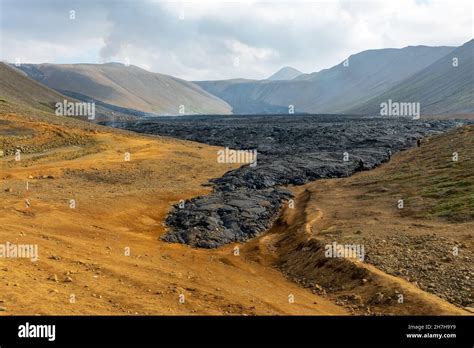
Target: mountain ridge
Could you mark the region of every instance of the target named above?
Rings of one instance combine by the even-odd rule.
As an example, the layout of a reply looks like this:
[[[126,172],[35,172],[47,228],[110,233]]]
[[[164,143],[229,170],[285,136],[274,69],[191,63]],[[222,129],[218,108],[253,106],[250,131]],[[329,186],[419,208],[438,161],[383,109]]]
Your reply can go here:
[[[395,86],[379,95],[376,96],[367,101],[345,111],[352,113],[361,114],[374,113],[378,112],[381,103],[389,99],[400,102],[419,102],[422,114],[470,113],[474,111],[474,38],[427,67],[400,82]],[[454,59],[457,59],[455,67]]]
[[[224,100],[232,106],[234,113],[262,113],[288,109],[292,104],[295,112],[310,113],[341,113],[354,105],[371,98],[383,92],[405,78],[421,70],[452,51],[454,47],[441,46],[437,47],[421,46],[410,46],[400,49],[383,49],[363,51],[349,57],[347,66],[342,62],[330,68],[310,74],[303,74],[292,80],[282,81],[275,81],[267,80],[238,82],[234,80],[208,81],[195,82],[204,89]]]
[[[205,91],[196,84],[170,76],[151,72],[132,65],[128,66],[118,63],[101,64],[22,64],[21,69],[34,79],[51,88],[87,96],[118,107],[137,110],[148,113],[168,115],[211,113],[228,114],[231,110],[229,105],[225,102]]]
[[[296,113],[311,113],[338,114],[342,113],[369,114],[376,112],[381,96],[387,100],[388,93],[397,98],[407,99],[407,94],[402,91],[405,87],[409,96],[422,99],[425,107],[422,113],[474,112],[474,106],[469,88],[474,82],[469,69],[473,63],[460,67],[465,72],[456,74],[454,78],[444,71],[445,77],[435,79],[437,88],[430,93],[437,94],[437,98],[427,96],[423,91],[433,89],[434,83],[430,88],[429,75],[441,74],[442,66],[434,64],[466,45],[470,47],[474,39],[459,47],[443,46],[434,47],[422,45],[399,48],[369,49],[350,55],[347,59],[329,68],[306,74],[290,67],[283,67],[267,79],[257,80],[239,78],[226,80],[202,81],[187,81],[171,76],[147,71],[136,66],[113,62],[101,64],[23,64],[17,70],[49,88],[74,98],[90,98],[109,110],[126,113],[133,116],[199,114],[287,114],[292,110]],[[473,48],[464,51],[463,60],[473,61]],[[424,84],[412,77],[423,73]],[[450,97],[450,103],[436,103],[444,97]],[[462,91],[463,95],[449,96],[450,92]],[[416,90],[418,83],[424,85]],[[456,84],[463,85],[457,89]]]

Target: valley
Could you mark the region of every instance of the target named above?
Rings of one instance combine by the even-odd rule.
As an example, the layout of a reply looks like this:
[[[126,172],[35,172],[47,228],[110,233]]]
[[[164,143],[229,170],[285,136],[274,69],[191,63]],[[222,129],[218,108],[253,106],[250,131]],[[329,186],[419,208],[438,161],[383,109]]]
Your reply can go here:
[[[329,68],[307,74],[288,66],[262,80],[242,79],[192,82],[121,63],[89,64],[0,64],[0,247],[31,246],[36,255],[28,258],[0,251],[0,315],[460,315],[473,314],[473,160],[472,39],[459,46],[412,46],[362,51]],[[91,112],[66,109],[87,102]]]
[[[195,248],[165,241],[167,216],[177,202],[211,194],[208,182],[238,168],[239,164],[223,164],[215,160],[219,147],[159,136],[139,135],[73,120],[75,142],[71,144],[71,128],[63,125],[64,118],[44,116],[49,121],[29,120],[23,115],[12,113],[2,115],[2,133],[21,142],[29,139],[38,144],[44,139],[51,139],[55,145],[46,150],[32,148],[16,162],[11,150],[2,160],[0,238],[12,243],[38,245],[39,261],[20,259],[0,259],[1,314],[90,314],[135,315],[165,314],[262,315],[291,314],[296,315],[469,314],[468,297],[459,303],[456,297],[473,284],[468,281],[457,290],[453,283],[446,297],[441,284],[433,290],[419,274],[415,263],[406,273],[396,274],[402,266],[378,255],[386,251],[380,248],[381,238],[392,243],[391,236],[374,232],[369,221],[374,215],[350,210],[364,209],[358,188],[352,195],[354,183],[370,180],[405,162],[408,155],[423,161],[426,156],[417,157],[416,149],[404,152],[379,168],[359,173],[349,178],[319,180],[303,185],[289,186],[295,205],[284,204],[268,231],[244,243],[237,241],[214,250]],[[461,257],[472,257],[471,223],[418,222],[395,216],[387,209],[383,221],[388,234],[393,223],[395,243],[405,240],[402,245],[417,245],[417,230],[436,234],[434,249],[438,240],[447,247],[444,256],[449,256],[449,246],[464,243]],[[346,258],[320,259],[324,243],[341,242],[361,243],[362,237],[368,262],[352,261]],[[471,126],[428,139],[436,152],[452,140],[459,144],[459,136],[469,137]],[[450,272],[473,272],[469,263],[452,260]],[[473,175],[468,170],[473,163],[470,159],[465,170],[459,167],[459,175]],[[467,143],[460,151],[466,157],[470,147]],[[363,230],[356,240],[351,237],[357,229]],[[24,203],[26,193],[31,203],[28,208]],[[407,228],[406,237],[399,237],[399,232]],[[399,293],[403,295],[404,303],[397,303]],[[77,203],[73,210],[70,205],[71,197]],[[452,214],[465,214],[456,207]],[[436,259],[439,254],[437,250],[431,255]],[[129,152],[130,162],[123,156]],[[340,219],[341,214],[348,214],[344,220]]]

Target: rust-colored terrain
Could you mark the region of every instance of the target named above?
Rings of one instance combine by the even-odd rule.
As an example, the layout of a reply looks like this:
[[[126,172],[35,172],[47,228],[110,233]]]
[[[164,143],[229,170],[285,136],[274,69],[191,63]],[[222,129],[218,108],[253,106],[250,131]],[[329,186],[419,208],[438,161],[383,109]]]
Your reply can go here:
[[[163,137],[144,136],[62,117],[5,102],[0,108],[0,147],[2,151],[0,179],[0,243],[31,244],[38,246],[39,260],[0,257],[0,315],[36,314],[102,314],[123,315],[176,314],[255,315],[443,314],[468,315],[472,312],[473,205],[473,127],[465,127],[425,141],[422,146],[394,156],[390,162],[373,171],[360,173],[350,178],[323,180],[292,188],[296,196],[294,208],[286,207],[271,231],[247,243],[210,250],[165,243],[159,239],[165,231],[164,219],[174,203],[209,192],[208,180],[236,167],[216,162],[217,147]],[[365,244],[365,262],[349,259],[328,259],[321,256],[323,245],[334,242]],[[459,162],[450,161],[453,151],[459,152]],[[397,209],[397,200],[404,198],[405,209]],[[454,247],[459,249],[459,255],[451,254]],[[21,152],[19,160],[15,158],[18,148]]]
[[[38,244],[39,260],[0,258],[0,300],[4,315],[31,314],[237,314],[242,315],[269,314],[344,314],[348,312],[328,299],[318,296],[288,280],[274,267],[253,261],[242,252],[236,257],[233,246],[211,251],[162,242],[159,238],[164,232],[163,222],[169,209],[180,200],[207,193],[210,188],[202,186],[208,179],[220,176],[232,166],[217,163],[215,147],[166,138],[146,137],[67,120],[69,126],[62,125],[60,121],[46,118],[42,121],[22,115],[10,113],[0,117],[0,140],[6,155],[1,160],[0,190],[0,241],[18,244]],[[21,161],[15,161],[14,150],[22,146]],[[70,207],[71,198],[77,203],[75,209]],[[125,160],[126,151],[130,154],[130,161]],[[29,199],[30,207],[26,208],[25,199]],[[296,301],[288,301],[291,294]]]

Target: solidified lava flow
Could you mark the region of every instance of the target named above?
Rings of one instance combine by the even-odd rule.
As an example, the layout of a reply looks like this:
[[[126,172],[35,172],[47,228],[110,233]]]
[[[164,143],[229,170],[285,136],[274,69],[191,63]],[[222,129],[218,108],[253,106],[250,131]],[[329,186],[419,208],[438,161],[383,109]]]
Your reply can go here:
[[[240,150],[256,151],[257,161],[253,165],[245,164],[241,167],[226,173],[223,177],[212,180],[213,192],[208,195],[194,198],[174,207],[166,221],[170,231],[162,238],[166,241],[184,243],[197,247],[214,248],[233,242],[240,242],[250,239],[267,230],[277,216],[284,201],[291,198],[291,194],[281,187],[288,184],[299,185],[318,179],[344,177],[358,171],[371,169],[388,160],[392,154],[415,145],[420,138],[440,133],[463,123],[452,120],[414,120],[406,118],[383,118],[328,115],[273,115],[269,116],[217,116],[163,117],[131,121],[114,122],[113,126],[142,133],[162,135]]]

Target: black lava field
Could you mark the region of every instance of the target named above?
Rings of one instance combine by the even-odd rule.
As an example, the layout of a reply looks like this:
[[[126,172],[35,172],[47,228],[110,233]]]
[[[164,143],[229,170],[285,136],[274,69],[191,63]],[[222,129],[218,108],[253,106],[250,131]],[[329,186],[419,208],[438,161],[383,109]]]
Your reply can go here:
[[[452,120],[414,120],[407,118],[382,118],[327,115],[297,115],[267,116],[203,116],[147,118],[136,121],[116,121],[103,124],[143,133],[167,136],[224,147],[235,150],[257,150],[256,165],[243,164],[240,168],[227,172],[223,177],[212,180],[213,192],[208,195],[194,198],[185,202],[184,206],[175,205],[166,221],[170,231],[163,237],[164,241],[185,243],[195,247],[213,248],[234,242],[242,242],[265,232],[277,217],[283,204],[293,196],[283,187],[290,184],[297,185],[322,178],[346,177],[358,171],[371,169],[390,159],[391,154],[416,145],[417,140],[429,135],[438,134],[463,123]]]

